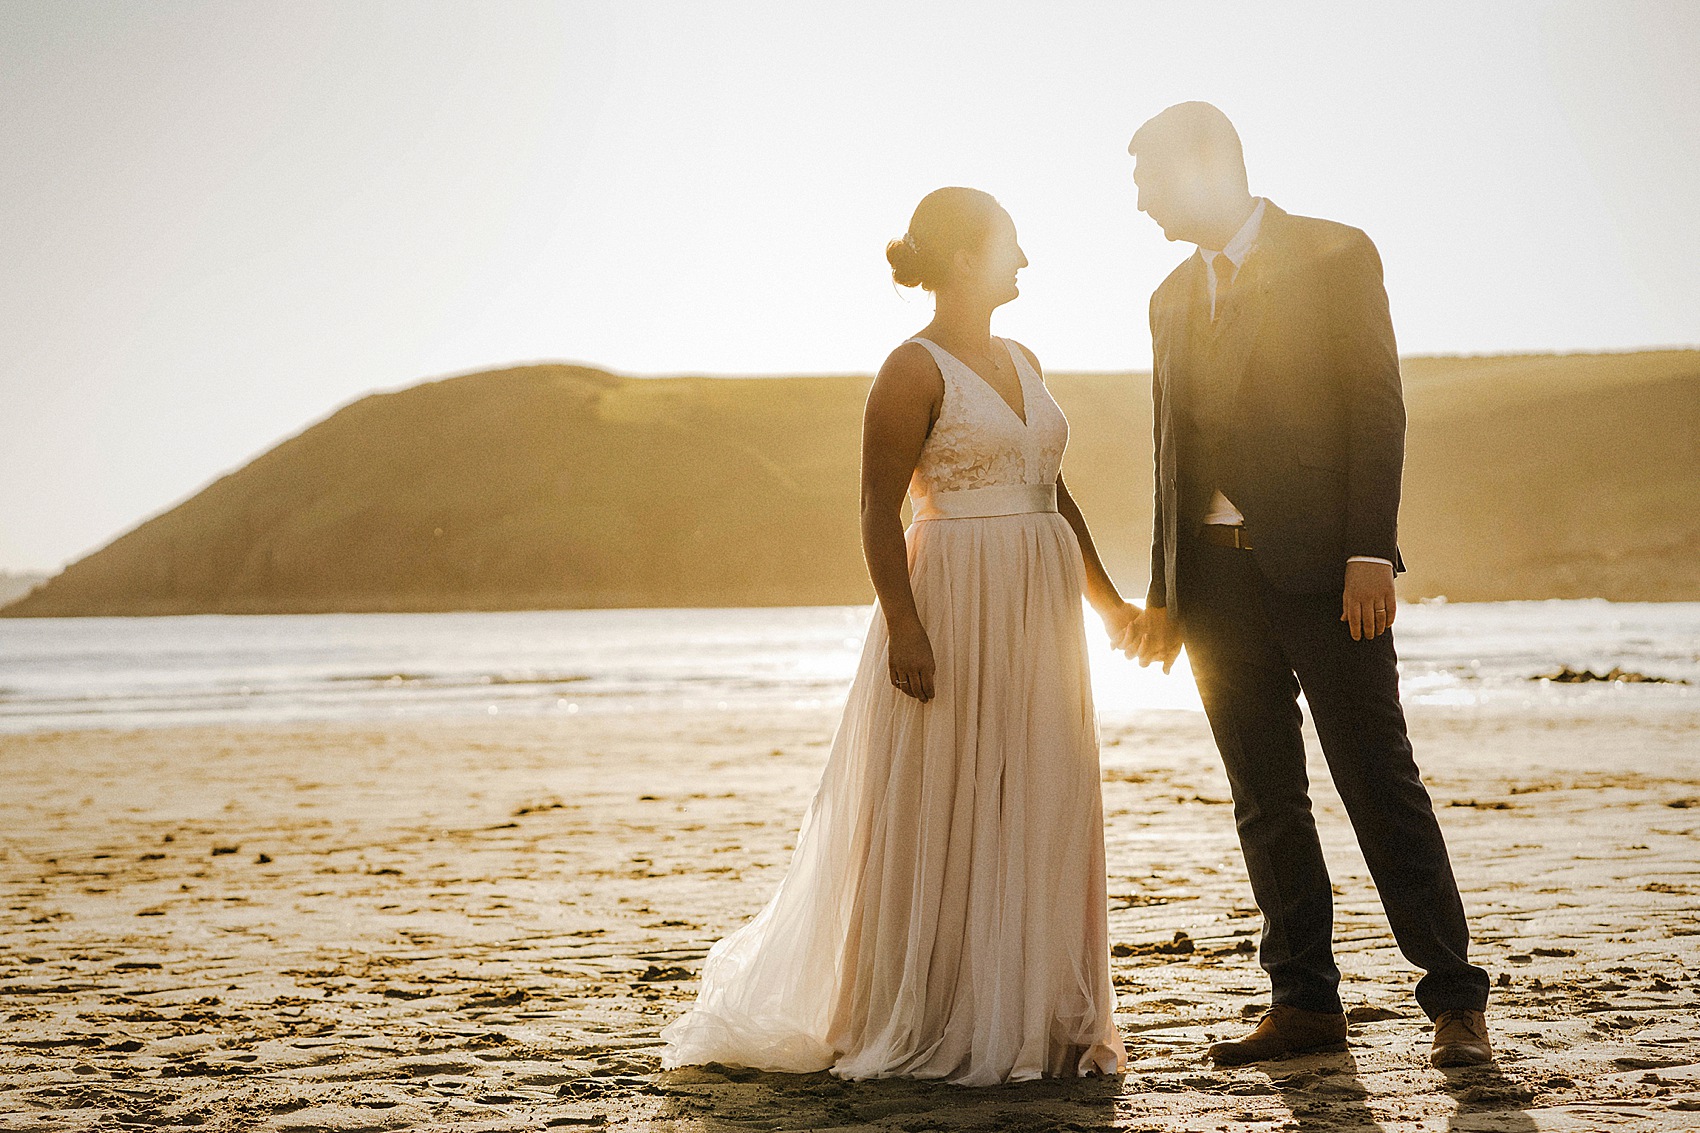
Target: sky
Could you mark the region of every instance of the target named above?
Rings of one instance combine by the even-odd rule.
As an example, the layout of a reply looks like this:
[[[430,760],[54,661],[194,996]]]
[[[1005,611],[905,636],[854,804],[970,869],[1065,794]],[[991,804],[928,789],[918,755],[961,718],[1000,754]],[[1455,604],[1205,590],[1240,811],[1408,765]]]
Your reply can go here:
[[[635,375],[866,373],[931,317],[927,296],[894,288],[882,254],[923,194],[946,183],[986,188],[1010,209],[1031,264],[993,330],[1023,340],[1051,371],[1149,368],[1148,293],[1192,248],[1168,243],[1135,207],[1126,142],[1143,119],[1178,100],[1211,100],[1240,128],[1254,191],[1291,210],[1363,227],[1380,247],[1404,354],[1608,350],[1700,343],[1700,9],[1686,0],[1384,4],[1155,2],[573,2],[0,0],[0,528],[0,570],[58,569],[367,392],[529,360],[581,362]]]

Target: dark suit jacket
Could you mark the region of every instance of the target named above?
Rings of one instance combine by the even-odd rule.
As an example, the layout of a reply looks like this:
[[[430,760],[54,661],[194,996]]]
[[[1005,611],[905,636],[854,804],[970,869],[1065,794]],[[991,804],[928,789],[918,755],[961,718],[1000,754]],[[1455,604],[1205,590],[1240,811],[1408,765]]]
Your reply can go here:
[[[1197,253],[1181,264],[1153,294],[1150,312],[1154,351],[1155,512],[1149,602],[1180,614],[1176,587],[1179,540],[1198,528],[1213,489],[1219,487],[1245,516],[1246,534],[1260,570],[1275,588],[1292,593],[1340,592],[1348,556],[1365,555],[1387,559],[1403,570],[1396,540],[1406,422],[1396,348],[1377,250],[1363,231],[1333,222],[1290,214],[1266,204],[1257,242],[1219,306],[1217,326],[1210,326],[1204,262]],[[1186,414],[1205,380],[1229,384],[1217,387],[1229,408],[1213,484],[1188,475]],[[1202,338],[1215,334],[1212,351],[1201,348]]]

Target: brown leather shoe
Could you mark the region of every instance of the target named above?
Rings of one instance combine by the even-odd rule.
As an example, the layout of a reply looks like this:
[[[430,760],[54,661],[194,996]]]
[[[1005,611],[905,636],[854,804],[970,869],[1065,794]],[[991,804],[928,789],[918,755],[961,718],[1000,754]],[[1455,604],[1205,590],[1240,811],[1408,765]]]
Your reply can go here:
[[[1217,1065],[1230,1066],[1285,1058],[1300,1054],[1346,1049],[1347,1021],[1343,1013],[1316,1012],[1278,1003],[1264,1012],[1253,1032],[1241,1039],[1214,1043],[1207,1054]]]
[[[1435,1021],[1433,1044],[1430,1059],[1432,1065],[1438,1068],[1485,1064],[1492,1060],[1492,1055],[1484,1012],[1475,1010],[1450,1010],[1441,1013]]]

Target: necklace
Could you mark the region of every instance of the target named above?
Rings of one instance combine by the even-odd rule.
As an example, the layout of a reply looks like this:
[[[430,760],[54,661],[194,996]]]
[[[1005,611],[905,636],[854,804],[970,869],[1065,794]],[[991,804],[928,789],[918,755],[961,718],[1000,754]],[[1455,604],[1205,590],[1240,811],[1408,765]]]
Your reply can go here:
[[[977,353],[971,357],[985,365],[989,365],[993,371],[1000,374],[1005,367],[1004,361],[998,358],[995,350],[988,353]],[[957,356],[961,357],[963,352],[957,350]]]

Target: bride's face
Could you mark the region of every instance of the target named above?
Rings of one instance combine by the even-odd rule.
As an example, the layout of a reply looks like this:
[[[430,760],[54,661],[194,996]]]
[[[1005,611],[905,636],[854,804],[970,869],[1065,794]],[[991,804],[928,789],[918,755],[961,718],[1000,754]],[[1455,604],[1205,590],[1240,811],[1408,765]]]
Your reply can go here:
[[[1015,227],[1008,214],[999,210],[983,245],[977,253],[963,253],[957,278],[963,287],[991,301],[994,306],[1009,302],[1018,296],[1017,272],[1029,264],[1018,243]]]

